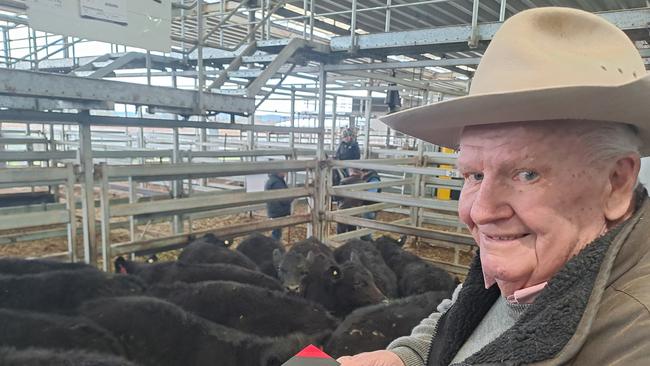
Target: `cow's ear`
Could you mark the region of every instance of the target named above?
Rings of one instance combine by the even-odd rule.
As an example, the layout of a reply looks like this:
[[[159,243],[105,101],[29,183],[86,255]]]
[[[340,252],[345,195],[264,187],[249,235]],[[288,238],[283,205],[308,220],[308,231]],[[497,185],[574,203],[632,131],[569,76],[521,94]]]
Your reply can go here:
[[[329,269],[329,274],[330,278],[334,281],[337,281],[341,279],[342,277],[342,272],[339,266],[331,266]]]
[[[355,264],[362,264],[360,259],[357,253],[353,251],[350,255],[350,261]]]
[[[278,249],[274,249],[273,252],[273,263],[276,268],[279,268],[281,262],[283,258],[283,256],[280,250]]]

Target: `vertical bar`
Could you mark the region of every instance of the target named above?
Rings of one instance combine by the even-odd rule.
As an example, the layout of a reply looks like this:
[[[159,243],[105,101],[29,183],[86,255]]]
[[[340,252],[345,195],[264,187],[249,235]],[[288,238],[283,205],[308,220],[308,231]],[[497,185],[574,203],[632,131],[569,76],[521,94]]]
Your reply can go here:
[[[9,33],[6,27],[2,27],[3,35],[3,48],[4,52],[5,64],[6,64],[8,68],[10,64],[9,47]]]
[[[313,40],[314,30],[314,4],[315,0],[310,0],[310,16],[309,14],[310,20],[310,40]]]
[[[366,122],[364,130],[365,135],[364,136],[364,148],[363,159],[370,159],[370,124],[372,105],[372,91],[369,89],[367,92],[366,107],[365,116]],[[368,86],[371,87],[372,85],[372,80],[369,80]]]
[[[478,14],[479,10],[480,0],[473,0],[472,24],[472,30],[469,42],[468,43],[471,48],[474,48],[478,46]]]
[[[172,153],[172,164],[181,164],[180,147],[180,142],[179,131],[178,126],[172,129],[173,150]],[[174,215],[173,220],[173,227],[172,227],[174,234],[178,234],[183,232],[183,219],[181,215]],[[183,181],[177,179],[172,182],[172,194],[175,199],[180,197],[182,193],[183,189]],[[172,86],[177,89],[177,78],[176,71],[174,68],[172,71]],[[174,119],[178,119],[178,115],[174,115]]]
[[[333,96],[332,113],[331,135],[330,148],[333,152],[336,148],[336,132],[337,106],[337,96],[335,95]]]
[[[128,186],[129,202],[130,204],[137,203],[137,184],[132,177],[128,177]],[[135,218],[132,214],[129,217],[129,232],[131,241],[136,241],[136,233],[137,223]]]
[[[248,41],[251,42],[255,40],[256,39],[256,35],[254,30],[255,28],[255,22],[256,20],[255,11],[251,5],[249,5],[248,14],[248,37],[249,37]]]
[[[84,245],[84,262],[95,265],[97,261],[95,216],[94,193],[93,159],[92,152],[91,131],[90,126],[86,122],[79,125],[79,140],[80,144],[79,155],[79,161],[83,173],[82,186],[82,190],[83,194],[82,199],[83,221]],[[88,116],[89,111],[85,111],[81,114]]]
[[[265,17],[266,9],[265,0],[260,0],[260,8],[261,14],[260,14],[262,21]],[[260,29],[260,39],[266,39],[266,28],[264,24],[263,24],[259,27]]]
[[[266,23],[267,30],[266,31],[266,40],[271,39],[272,18],[272,17],[270,14]],[[267,14],[269,14],[271,13],[272,7],[272,2],[271,0],[267,0]]]
[[[146,73],[147,85],[151,85],[151,54],[149,50],[146,51],[145,59],[146,69]]]
[[[76,201],[74,193],[74,186],[76,179],[73,164],[66,164],[66,168],[68,172],[68,176],[65,185],[66,203],[66,207],[69,212],[69,222],[67,226],[68,248],[69,258],[71,262],[77,262],[77,250],[76,237],[77,233],[76,216]]]
[[[197,110],[198,114],[203,115],[203,92],[205,85],[205,73],[203,61],[203,39],[204,35],[203,12],[203,0],[197,0],[197,43],[197,69],[198,77]]]
[[[101,188],[100,193],[101,219],[101,239],[102,247],[103,269],[106,273],[112,270],[111,264],[112,260],[110,244],[110,224],[109,191],[108,177],[104,169],[106,166],[103,162],[98,168],[99,173],[101,174],[100,181]]]
[[[392,12],[391,8],[392,4],[392,0],[387,0],[386,10],[385,27],[385,32],[389,32],[390,31],[391,17],[391,12]]]
[[[225,15],[227,0],[222,0],[220,3],[220,21],[221,25],[219,31],[219,43],[222,48],[224,45],[224,32],[222,27],[223,19]]]
[[[307,23],[308,15],[307,11],[308,7],[308,1],[310,0],[304,0],[303,3],[303,39],[307,39]]]
[[[500,6],[499,21],[502,22],[505,20],[507,0],[501,0]]]
[[[319,77],[319,98],[318,121],[318,131],[317,154],[317,160],[324,160],[324,139],[325,125],[326,103],[326,95],[327,73],[324,69],[324,64],[320,64]]]
[[[357,45],[356,31],[357,15],[357,0],[352,0],[352,7],[351,18],[350,29],[351,43],[350,47],[354,49]]]

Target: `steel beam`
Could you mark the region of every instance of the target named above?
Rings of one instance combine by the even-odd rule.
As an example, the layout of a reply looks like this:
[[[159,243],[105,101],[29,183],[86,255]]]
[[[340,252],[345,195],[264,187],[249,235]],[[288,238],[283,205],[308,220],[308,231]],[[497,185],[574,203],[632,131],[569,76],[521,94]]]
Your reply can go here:
[[[33,97],[41,97],[66,100],[78,100],[103,101],[131,104],[177,108],[187,110],[188,114],[194,113],[197,92],[188,90],[182,90],[165,87],[151,86],[105,80],[88,79],[65,75],[51,74],[19,70],[0,69],[0,94],[6,94]],[[206,94],[204,98],[205,109],[209,111],[244,114],[252,112],[254,107],[254,99],[226,95]]]
[[[375,53],[398,54],[433,52],[440,50],[452,51],[453,50],[469,50],[467,42],[472,34],[472,24],[448,26],[410,31],[381,33],[364,35],[356,35],[359,52],[370,51]],[[642,9],[623,10],[595,13],[624,31],[641,30],[647,30],[648,19],[650,19],[650,9]],[[481,23],[476,26],[476,37],[482,42],[491,40],[501,26],[502,22]],[[352,41],[350,36],[340,36],[331,38],[330,47],[333,52],[343,52],[347,51]]]
[[[0,120],[6,121],[23,122],[72,123],[88,123],[95,126],[116,126],[139,127],[150,127],[167,128],[184,127],[214,129],[240,130],[245,131],[287,133],[291,132],[312,133],[317,133],[321,130],[317,128],[295,127],[288,127],[268,125],[250,125],[230,123],[188,121],[184,120],[161,119],[89,115],[84,117],[75,113],[58,113],[31,111],[0,110]]]

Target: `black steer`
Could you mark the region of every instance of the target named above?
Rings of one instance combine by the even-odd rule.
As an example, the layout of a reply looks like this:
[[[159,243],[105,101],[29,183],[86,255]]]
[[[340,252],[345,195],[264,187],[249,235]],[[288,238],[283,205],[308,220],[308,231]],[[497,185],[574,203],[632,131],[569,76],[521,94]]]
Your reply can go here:
[[[262,272],[272,277],[278,278],[277,266],[274,265],[273,254],[276,249],[283,254],[285,251],[281,243],[272,238],[259,234],[254,234],[247,237],[237,246],[237,250],[245,255],[255,262]]]
[[[33,274],[38,273],[52,271],[65,270],[94,269],[91,266],[83,263],[71,263],[48,260],[29,260],[18,258],[0,258],[0,274],[13,275]]]
[[[397,276],[400,296],[404,297],[417,294],[433,291],[446,291],[451,294],[459,282],[448,273],[448,272],[431,264],[414,254],[406,251],[402,249],[399,242],[387,236],[384,236],[374,241],[380,251],[385,261]]]
[[[13,348],[4,347],[0,349],[0,365],[5,366],[139,366],[120,357],[105,354],[91,353],[79,350],[65,351],[35,348],[20,350],[13,349]]]
[[[252,270],[260,270],[253,261],[243,254],[233,250],[229,249],[229,242],[221,240],[210,234],[208,234],[196,240],[195,240],[185,247],[178,258],[178,262],[197,264],[216,263],[237,265]]]
[[[288,337],[278,338],[259,337],[217,324],[191,314],[171,303],[151,297],[117,297],[99,299],[88,302],[81,309],[82,314],[102,326],[123,342],[129,359],[145,366],[203,366],[208,365],[231,366],[279,366],[307,345],[322,340],[322,334],[316,338],[295,334]]]
[[[307,256],[310,252],[321,257],[332,266],[336,266],[336,262],[333,252],[329,247],[312,237],[295,243],[288,252],[284,255],[278,250],[273,250],[273,263],[278,269],[278,277],[287,292],[301,296],[303,296],[304,288],[303,283],[305,278],[309,275],[311,270],[310,266],[307,262]]]
[[[118,340],[105,330],[87,319],[80,317],[72,317],[17,310],[0,309],[0,345],[11,346],[20,349],[36,347],[59,349],[82,349],[90,351],[120,355],[124,355],[124,350]]]
[[[334,332],[323,350],[329,354],[336,357],[383,349],[393,340],[401,336],[407,336],[418,323],[435,311],[437,305],[448,296],[448,292],[431,292],[391,301],[390,303],[376,305],[360,308],[349,314]]]
[[[115,275],[111,276],[94,269],[88,270],[64,270],[17,276],[0,275],[0,308],[20,309],[47,312],[72,313],[83,302],[90,299],[103,296],[121,296],[141,293],[144,289],[144,283],[134,276]]]
[[[171,302],[190,312],[220,324],[247,332],[263,336],[282,336],[295,332],[301,332],[307,334],[316,334],[327,330],[332,331],[339,322],[329,314],[326,309],[319,304],[298,297],[287,295],[281,292],[268,290],[253,286],[234,282],[220,281],[211,281],[192,284],[177,283],[168,285],[155,286],[148,291],[149,295],[155,296]]]
[[[389,298],[396,298],[398,294],[397,277],[385,262],[380,252],[372,242],[358,239],[354,239],[348,241],[341,246],[335,249],[334,254],[337,261],[341,262],[349,259],[352,252],[356,252],[362,263],[372,274],[375,282],[379,289]]]
[[[179,282],[192,283],[206,281],[230,281],[249,284],[268,289],[281,291],[282,287],[279,281],[258,271],[251,270],[238,266],[226,264],[188,264],[177,262],[161,262],[150,264],[130,261],[119,256],[115,262],[116,269],[120,269],[120,273],[126,273],[138,276],[149,284],[161,284]]]

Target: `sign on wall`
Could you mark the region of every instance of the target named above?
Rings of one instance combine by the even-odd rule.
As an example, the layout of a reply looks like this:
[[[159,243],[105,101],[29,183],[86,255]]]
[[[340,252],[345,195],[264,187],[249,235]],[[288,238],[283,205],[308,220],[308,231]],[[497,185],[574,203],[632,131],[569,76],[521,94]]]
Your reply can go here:
[[[164,52],[169,52],[171,48],[171,0],[139,0],[135,1],[121,0],[27,0],[29,22],[31,27],[38,30],[58,34],[77,37]]]

